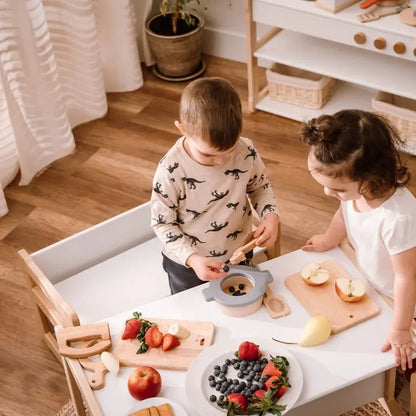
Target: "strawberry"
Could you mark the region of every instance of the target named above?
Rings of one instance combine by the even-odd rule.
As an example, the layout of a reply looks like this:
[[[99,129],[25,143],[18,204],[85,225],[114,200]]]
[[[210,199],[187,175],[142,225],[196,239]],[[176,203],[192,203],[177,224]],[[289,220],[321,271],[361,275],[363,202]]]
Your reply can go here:
[[[243,360],[250,360],[248,361],[257,360],[260,356],[261,354],[259,349],[257,345],[251,342],[247,341],[241,343],[239,347],[238,352],[235,354]]]
[[[262,379],[265,375],[273,376],[277,376],[279,377],[283,375],[287,375],[288,369],[289,364],[286,358],[281,356],[274,356],[276,357],[271,356],[271,358],[267,364],[264,368],[261,374]]]
[[[266,383],[265,381],[265,386],[267,390],[273,387],[277,387],[280,384],[282,384],[280,380],[280,376],[278,376],[274,375],[267,379]]]
[[[177,337],[169,333],[168,333],[163,336],[162,346],[162,350],[165,351],[167,351],[172,349],[181,344]]]
[[[243,411],[247,409],[247,401],[246,397],[239,393],[232,393],[228,395],[227,394],[226,401],[230,404],[232,403],[231,407],[230,405],[228,406],[229,410],[230,411],[235,410],[234,409],[238,411]]]
[[[157,326],[152,326],[146,331],[145,336],[145,343],[150,347],[155,348],[159,347],[162,343],[163,339],[163,334],[162,334]]]
[[[135,339],[140,329],[141,325],[141,321],[135,318],[133,318],[126,321],[126,325],[124,331],[122,335],[122,339],[124,340],[129,339]]]
[[[279,393],[279,389],[283,386],[290,386],[287,376],[281,375],[283,376],[272,376],[265,381],[265,386],[267,390],[272,389],[277,393],[282,395],[285,393],[286,389],[284,389]],[[276,396],[279,397],[281,396]]]
[[[253,394],[254,397],[255,395],[255,398],[262,398],[260,399],[264,398],[264,396],[266,392],[266,390],[260,389],[261,390],[256,390]]]
[[[276,397],[279,398],[283,396],[286,392],[287,391],[287,387],[286,385],[282,385],[276,393]]]
[[[265,415],[266,414],[281,415],[281,412],[286,409],[286,405],[281,405],[276,403],[276,397],[274,389],[270,389],[263,393],[263,397],[259,397],[251,403],[248,408],[248,413],[251,414]]]

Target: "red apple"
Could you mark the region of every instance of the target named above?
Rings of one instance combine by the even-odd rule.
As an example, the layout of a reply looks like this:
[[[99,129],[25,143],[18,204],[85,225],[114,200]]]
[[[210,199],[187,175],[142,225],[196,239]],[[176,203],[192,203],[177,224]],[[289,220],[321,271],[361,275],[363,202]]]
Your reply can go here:
[[[300,273],[305,283],[313,286],[317,286],[322,284],[326,282],[329,278],[329,272],[321,267],[318,263],[308,263],[302,267]]]
[[[161,379],[159,372],[155,369],[149,366],[138,366],[130,375],[128,381],[128,388],[129,392],[135,399],[139,400],[143,400],[148,398],[157,396],[161,389],[162,384]]]
[[[356,302],[362,299],[366,292],[366,288],[364,282],[360,280],[356,279],[350,280],[346,278],[338,278],[335,282],[335,290],[337,294],[343,301],[350,302]]]

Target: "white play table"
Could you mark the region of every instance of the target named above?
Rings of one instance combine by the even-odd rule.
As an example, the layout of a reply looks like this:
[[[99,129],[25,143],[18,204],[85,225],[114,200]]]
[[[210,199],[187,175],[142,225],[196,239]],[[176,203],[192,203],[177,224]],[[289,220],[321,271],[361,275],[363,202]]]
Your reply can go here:
[[[318,346],[310,347],[302,347],[295,345],[285,345],[301,365],[304,379],[304,386],[297,403],[286,415],[291,416],[334,416],[386,395],[385,390],[391,377],[394,360],[392,352],[381,353],[380,349],[384,342],[392,316],[392,310],[376,292],[368,285],[368,293],[380,307],[380,313],[371,319],[331,337],[327,342]],[[103,321],[109,322],[113,345],[115,344],[124,328],[124,323],[134,310],[142,312],[145,316],[208,321],[214,322],[216,329],[214,343],[232,338],[269,339],[273,336],[282,339],[296,339],[310,316],[284,284],[284,278],[298,271],[303,264],[310,262],[320,262],[332,259],[340,263],[352,277],[362,278],[361,274],[339,248],[323,253],[309,253],[299,250],[262,263],[259,267],[263,270],[268,269],[275,279],[271,285],[274,292],[282,295],[292,311],[287,317],[272,320],[264,307],[248,317],[237,318],[226,316],[220,312],[215,302],[205,302],[202,292],[203,285],[181,293],[163,298],[109,317]],[[96,391],[90,390],[86,379],[92,374],[82,369],[77,360],[67,359],[67,363],[91,410],[95,416],[127,416],[128,412],[134,407],[135,401],[129,394],[127,388],[127,379],[133,368],[129,367],[122,367],[117,377],[107,373],[104,388]],[[163,387],[160,395],[180,403],[190,416],[197,416],[188,399],[185,389],[186,372],[160,370],[163,382]]]

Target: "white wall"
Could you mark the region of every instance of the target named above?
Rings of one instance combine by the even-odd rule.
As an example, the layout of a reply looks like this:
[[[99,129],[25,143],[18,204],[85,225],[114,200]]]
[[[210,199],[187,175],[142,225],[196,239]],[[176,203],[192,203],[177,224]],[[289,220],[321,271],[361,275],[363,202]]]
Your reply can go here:
[[[200,0],[200,5],[189,3],[205,20],[205,26],[203,48],[204,53],[240,62],[246,62],[246,49],[244,0]],[[158,8],[161,0],[153,0],[153,7],[152,14],[158,13]],[[258,25],[258,32],[263,33],[266,26]]]

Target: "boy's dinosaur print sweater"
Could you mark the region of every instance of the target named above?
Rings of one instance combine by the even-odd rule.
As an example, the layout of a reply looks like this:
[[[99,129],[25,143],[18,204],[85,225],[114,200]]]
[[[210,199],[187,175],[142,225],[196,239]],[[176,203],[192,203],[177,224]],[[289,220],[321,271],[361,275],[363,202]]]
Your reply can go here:
[[[221,166],[204,166],[191,159],[183,147],[184,137],[182,136],[160,161],[153,180],[153,190],[151,199],[152,225],[157,235],[162,242],[164,254],[174,261],[184,265],[188,257],[195,252],[206,257],[213,257],[222,262],[228,260],[235,249],[242,245],[244,241],[252,230],[252,214],[249,199],[260,218],[271,212],[278,213],[274,195],[265,172],[265,167],[251,141],[246,138],[240,138],[238,146],[229,159]]]

